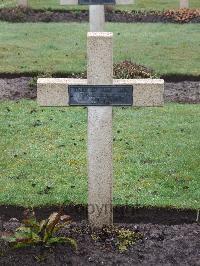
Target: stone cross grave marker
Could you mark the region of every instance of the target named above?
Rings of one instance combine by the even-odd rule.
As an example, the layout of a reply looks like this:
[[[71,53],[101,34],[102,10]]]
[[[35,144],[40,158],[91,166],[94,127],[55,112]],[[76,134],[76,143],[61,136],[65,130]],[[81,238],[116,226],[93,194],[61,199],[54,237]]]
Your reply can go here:
[[[180,8],[189,8],[189,0],[180,0]]]
[[[28,7],[28,0],[17,0],[17,6],[24,7]]]
[[[88,59],[87,74],[87,80],[83,79],[48,79],[44,78],[38,79],[37,86],[37,95],[39,106],[87,106],[88,108],[88,195],[88,218],[91,226],[100,228],[104,225],[110,225],[113,221],[112,200],[113,178],[112,155],[112,143],[113,139],[112,132],[112,106],[163,106],[164,81],[152,79],[140,80],[113,80],[113,34],[108,32],[88,32],[87,37],[87,55]],[[103,25],[97,25],[98,30]],[[92,15],[99,16],[98,12]]]
[[[134,4],[134,0],[60,0],[60,4],[63,5],[89,5],[89,12],[90,30],[91,32],[95,31],[96,32],[102,32],[104,31],[105,17],[104,5],[116,5],[114,4],[121,5],[127,5]]]

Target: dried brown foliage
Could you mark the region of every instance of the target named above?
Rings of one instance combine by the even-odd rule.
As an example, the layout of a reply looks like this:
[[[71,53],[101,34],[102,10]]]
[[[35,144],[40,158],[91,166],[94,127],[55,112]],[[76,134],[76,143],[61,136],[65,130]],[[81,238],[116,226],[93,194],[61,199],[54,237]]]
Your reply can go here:
[[[164,11],[164,16],[168,18],[171,18],[174,22],[183,23],[187,23],[191,21],[191,20],[200,16],[200,9],[189,9],[183,8],[185,9],[171,10]]]
[[[156,76],[154,72],[153,74],[153,70],[147,68],[147,67],[130,62],[132,61],[125,60],[125,61],[115,64],[114,65],[114,78],[121,79],[125,79],[144,78],[155,78]]]

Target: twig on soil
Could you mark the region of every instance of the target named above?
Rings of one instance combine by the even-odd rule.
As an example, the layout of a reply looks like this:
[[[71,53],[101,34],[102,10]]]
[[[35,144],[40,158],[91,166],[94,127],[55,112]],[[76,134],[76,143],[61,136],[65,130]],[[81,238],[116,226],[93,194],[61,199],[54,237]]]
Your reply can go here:
[[[197,210],[197,216],[196,221],[198,224],[199,220],[199,216],[200,210]]]

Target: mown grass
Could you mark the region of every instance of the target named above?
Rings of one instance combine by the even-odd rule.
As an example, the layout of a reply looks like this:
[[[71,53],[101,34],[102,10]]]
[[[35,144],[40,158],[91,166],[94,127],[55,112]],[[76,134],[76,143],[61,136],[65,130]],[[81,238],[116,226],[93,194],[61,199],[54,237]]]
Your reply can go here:
[[[64,202],[76,204],[87,204],[87,180],[86,143],[87,111],[83,108],[44,108],[38,107],[36,102],[28,100],[18,102],[3,101],[0,105],[0,145],[1,149],[0,158],[0,204],[8,204],[28,206],[51,205],[59,204]],[[200,143],[199,139],[200,125],[200,105],[193,105],[168,104],[161,108],[114,108],[113,121],[114,155],[114,205],[168,206],[179,208],[189,208],[198,209],[200,205],[200,164]]]
[[[0,73],[49,72],[53,73],[58,72],[65,73],[80,72],[86,70],[86,34],[88,27],[88,23],[19,23],[13,24],[2,22],[0,24]],[[199,67],[200,57],[200,32],[199,25],[191,24],[184,25],[170,24],[143,24],[141,23],[133,24],[107,23],[106,30],[114,33],[114,61],[119,62],[127,59],[154,69],[159,74],[175,74],[200,75]]]
[[[131,5],[124,5],[116,6],[116,9],[131,10],[140,10],[149,9],[154,10],[171,9],[173,8],[178,9],[180,5],[180,0],[135,0],[135,4]],[[62,6],[59,4],[59,0],[28,0],[29,6],[35,9],[51,9],[55,10],[66,9],[70,10],[71,9],[78,9],[76,10],[85,9],[89,8],[86,6],[75,5],[73,6]],[[14,0],[1,0],[0,3],[0,8],[7,7],[11,7],[16,6],[16,1]],[[199,0],[191,0],[189,1],[190,5],[190,8],[199,8],[200,4]]]

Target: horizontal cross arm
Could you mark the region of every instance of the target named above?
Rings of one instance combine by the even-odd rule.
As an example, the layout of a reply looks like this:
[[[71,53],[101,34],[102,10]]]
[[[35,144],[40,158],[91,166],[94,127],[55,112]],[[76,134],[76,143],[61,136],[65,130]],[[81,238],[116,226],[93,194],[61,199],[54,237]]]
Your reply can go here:
[[[77,5],[81,4],[79,2],[79,0],[60,0],[60,5]],[[134,4],[134,0],[115,0],[115,4],[118,5],[129,5]],[[111,5],[113,4],[109,2],[111,1],[103,1],[103,0],[101,1],[95,0],[96,3],[101,3],[99,2],[106,4],[106,3],[110,5]],[[94,1],[90,1],[88,2],[92,2]]]
[[[39,78],[37,82],[37,101],[40,106],[69,106],[69,102],[68,85],[87,85],[87,79],[75,79],[71,78],[67,79],[63,78]],[[164,102],[164,80],[160,79],[114,79],[113,82],[114,85],[133,85],[133,106],[163,106]]]

